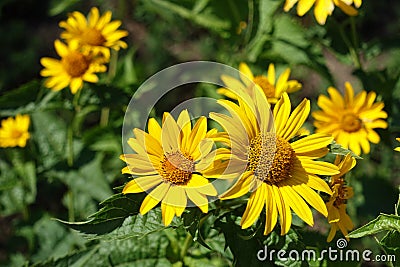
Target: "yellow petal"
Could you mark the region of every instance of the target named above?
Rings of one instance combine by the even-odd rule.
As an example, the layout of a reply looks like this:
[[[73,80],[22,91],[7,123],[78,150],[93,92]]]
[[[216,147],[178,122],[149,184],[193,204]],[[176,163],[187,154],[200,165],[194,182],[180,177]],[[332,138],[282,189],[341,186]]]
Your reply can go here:
[[[287,234],[290,228],[292,220],[292,216],[290,211],[290,207],[285,202],[280,191],[279,187],[278,187],[274,185],[273,184],[272,189],[275,201],[277,205],[277,209],[279,213],[280,217],[281,232],[281,236]]]
[[[266,203],[266,220],[264,234],[265,235],[269,234],[272,231],[276,224],[278,215],[277,205],[274,198],[271,185],[266,184],[265,188],[266,190],[266,194],[265,199]]]
[[[328,214],[327,208],[320,195],[318,194],[308,186],[304,184],[300,184],[302,185],[297,185],[293,186],[293,189],[309,204],[323,215],[326,217]]]
[[[239,67],[240,75],[241,79],[246,86],[251,86],[254,78],[254,76],[247,64],[243,62],[242,61],[239,65]]]
[[[175,211],[174,207],[167,204],[163,202],[161,204],[162,218],[164,225],[167,226],[171,223],[175,215]]]
[[[270,63],[268,69],[267,74],[268,82],[272,85],[274,86],[275,85],[275,81],[276,77],[274,64]]]
[[[208,211],[208,200],[206,196],[202,194],[195,190],[185,189],[186,193],[188,197],[196,206],[200,208],[200,209],[203,213],[207,213]]]
[[[135,178],[127,183],[124,188],[122,192],[123,194],[130,193],[138,193],[146,191],[158,185],[162,182],[162,178],[158,175],[153,175],[151,176],[147,176],[143,177]]]
[[[143,215],[156,206],[165,196],[167,192],[170,187],[170,183],[162,183],[148,194],[145,199],[144,199],[140,208],[140,213]]]
[[[296,154],[300,154],[326,147],[333,141],[333,137],[329,135],[317,133],[318,134],[313,134],[300,139],[292,143],[291,144],[292,148],[295,150]]]
[[[289,186],[281,186],[279,188],[283,198],[285,201],[291,208],[299,217],[301,219],[309,225],[312,226],[314,225],[312,213],[310,209],[304,200],[300,197],[296,191]]]
[[[317,0],[299,0],[299,2],[297,6],[297,14],[300,16],[302,16],[309,11],[315,2]]]
[[[257,219],[259,216],[265,204],[266,187],[266,183],[261,183],[261,187],[260,185],[254,192],[253,191],[247,203],[247,205],[245,211],[243,215],[240,223],[243,230],[244,229],[250,227]]]
[[[233,186],[225,192],[219,198],[223,200],[237,198],[242,196],[248,193],[250,189],[250,185],[253,179],[255,179],[253,174],[249,171],[243,173]]]

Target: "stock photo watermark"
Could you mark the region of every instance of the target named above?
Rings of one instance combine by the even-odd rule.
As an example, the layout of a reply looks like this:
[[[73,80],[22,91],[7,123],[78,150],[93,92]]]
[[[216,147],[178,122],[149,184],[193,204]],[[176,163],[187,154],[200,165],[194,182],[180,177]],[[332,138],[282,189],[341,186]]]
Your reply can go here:
[[[346,249],[348,244],[347,240],[343,238],[339,238],[336,243],[336,248],[329,247],[318,252],[312,249],[306,249],[301,251],[293,250],[281,250],[269,249],[266,244],[263,249],[260,249],[257,253],[257,259],[260,261],[274,261],[276,258],[280,261],[294,260],[295,261],[323,261],[325,260],[333,262],[335,261],[346,262],[396,262],[396,256],[392,254],[380,254],[374,255],[372,251],[367,249],[362,250],[352,249]]]

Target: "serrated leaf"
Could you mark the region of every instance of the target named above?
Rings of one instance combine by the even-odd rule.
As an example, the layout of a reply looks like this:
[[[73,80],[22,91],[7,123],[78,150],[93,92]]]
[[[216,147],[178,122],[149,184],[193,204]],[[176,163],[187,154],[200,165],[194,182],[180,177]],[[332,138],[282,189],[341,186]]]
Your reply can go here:
[[[127,217],[123,222],[122,225],[111,232],[107,234],[96,237],[99,238],[108,240],[115,239],[123,239],[135,237],[142,237],[152,233],[161,231],[167,228],[173,227],[177,227],[181,225],[180,221],[175,217],[169,226],[166,226],[162,223],[161,210],[158,208],[150,211],[144,215],[139,214]]]
[[[89,247],[75,252],[58,259],[51,259],[44,262],[39,262],[32,266],[37,267],[64,267],[68,266],[79,267],[89,266],[104,267],[113,266],[126,267],[130,266],[135,267],[168,267],[173,266],[172,265],[167,258],[166,249],[168,245],[168,240],[163,233],[151,235],[139,239],[134,238],[123,240],[101,241]]]
[[[34,139],[36,141],[39,152],[41,156],[39,158],[43,164],[45,168],[49,168],[58,162],[65,159],[66,157],[65,149],[66,145],[66,132],[67,134],[66,124],[52,113],[42,111],[44,112],[36,112],[32,114],[32,119],[33,127],[35,132]]]
[[[104,239],[108,240],[115,239],[124,239],[134,237],[142,237],[148,234],[162,230],[171,227],[176,227],[180,225],[180,222],[175,218],[169,226],[166,226],[162,223],[161,212],[160,208],[156,208],[143,215],[139,214],[139,209],[144,197],[144,194],[116,194],[106,200],[99,205],[104,206],[97,212],[89,217],[90,220],[83,222],[69,222],[58,220],[71,228],[85,234],[86,234],[89,239]]]
[[[143,194],[124,194],[120,193],[112,196],[100,203],[101,209],[93,214],[89,216],[89,220],[82,222],[67,222],[59,220],[59,221],[76,230],[80,232],[85,234],[89,234],[100,235],[109,233],[113,230],[122,225],[125,219],[131,215],[137,215],[139,211],[140,206],[144,196]]]
[[[369,235],[373,235],[379,233],[383,231],[389,231],[393,230],[399,232],[400,232],[400,216],[383,214],[380,214],[378,217],[365,225],[349,233],[348,237],[353,238],[358,238],[363,237]]]

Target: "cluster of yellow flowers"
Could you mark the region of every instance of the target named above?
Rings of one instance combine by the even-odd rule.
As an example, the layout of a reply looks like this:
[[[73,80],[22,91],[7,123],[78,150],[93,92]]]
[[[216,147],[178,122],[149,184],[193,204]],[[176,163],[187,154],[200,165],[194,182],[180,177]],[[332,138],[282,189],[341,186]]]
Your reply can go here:
[[[250,194],[245,211],[240,222],[242,228],[249,228],[257,220],[265,206],[266,215],[264,235],[269,234],[274,228],[279,218],[282,235],[288,233],[292,222],[292,211],[307,224],[312,226],[314,222],[310,206],[325,216],[332,227],[327,240],[332,241],[338,228],[346,236],[354,226],[346,211],[346,202],[353,194],[352,189],[343,177],[356,165],[356,160],[349,154],[344,157],[338,155],[334,163],[319,160],[329,152],[328,145],[335,141],[359,155],[362,151],[369,154],[370,148],[369,142],[378,143],[379,137],[374,128],[386,128],[387,124],[384,120],[387,116],[382,102],[375,102],[376,94],[363,91],[355,96],[351,84],[347,83],[344,99],[336,88],[327,89],[331,99],[323,95],[319,97],[318,104],[322,111],[314,111],[316,133],[312,134],[302,128],[310,113],[310,101],[306,98],[292,111],[290,99],[288,93],[300,90],[302,86],[297,80],[289,80],[290,69],[286,69],[280,76],[276,77],[274,64],[270,64],[267,75],[254,76],[250,69],[244,62],[239,67],[241,74],[240,80],[227,76],[220,77],[227,87],[218,90],[219,93],[234,100],[222,99],[217,102],[228,110],[230,115],[211,112],[209,117],[221,125],[225,132],[219,132],[215,129],[207,131],[206,119],[202,116],[192,128],[190,116],[187,110],[182,111],[176,121],[169,113],[165,113],[161,125],[152,117],[148,122],[148,133],[138,129],[134,129],[135,138],[130,138],[128,144],[137,154],[125,154],[120,157],[128,164],[122,172],[136,177],[125,185],[123,193],[148,192],[141,206],[140,213],[145,214],[161,202],[162,218],[165,225],[169,225],[175,216],[179,217],[190,203],[199,207],[204,213],[208,212],[208,202],[216,198],[223,200],[232,199]],[[218,192],[210,178],[229,180],[232,186],[222,192]],[[319,191],[330,196],[325,203]],[[223,145],[216,149],[212,149],[215,141]],[[319,176],[331,176],[329,181],[324,180]],[[271,116],[270,110],[271,104],[273,112]]]
[[[316,19],[319,24],[324,25],[326,22],[328,16],[331,16],[336,5],[338,7],[349,16],[354,16],[358,14],[358,12],[352,5],[354,4],[355,7],[358,8],[362,5],[362,0],[285,0],[284,11],[288,12],[297,2],[297,15],[302,16],[310,10],[313,5],[315,5],[314,10],[314,15]]]
[[[110,10],[100,16],[98,8],[94,7],[90,10],[88,19],[81,13],[76,11],[72,12],[66,21],[60,21],[59,26],[65,30],[60,36],[66,43],[59,40],[55,40],[54,45],[57,53],[61,59],[57,59],[45,57],[41,59],[41,63],[44,67],[40,74],[45,77],[50,77],[45,81],[45,86],[55,91],[57,91],[69,86],[73,95],[83,87],[83,81],[94,83],[98,81],[97,73],[106,72],[106,65],[110,59],[110,49],[118,50],[121,48],[127,48],[127,44],[120,39],[128,35],[128,31],[118,30],[122,22],[118,20],[111,21],[112,14]],[[30,122],[30,115],[18,115],[14,118],[10,117],[6,119],[2,120],[0,131],[0,147],[25,147],[27,141],[30,137],[28,130]]]
[[[94,83],[98,81],[97,73],[105,72],[107,67],[103,64],[109,63],[110,57],[110,49],[118,50],[121,48],[126,48],[127,44],[119,39],[128,35],[128,31],[118,30],[122,22],[118,20],[111,21],[111,11],[107,11],[101,17],[97,8],[93,7],[90,12],[87,20],[82,13],[76,11],[71,13],[66,21],[60,21],[59,26],[65,30],[60,36],[66,43],[59,40],[54,41],[55,50],[61,59],[55,59],[46,57],[41,59],[41,63],[45,68],[40,72],[43,77],[49,77],[45,83],[45,86],[53,90],[57,91],[69,86],[73,95],[83,87],[83,81]]]

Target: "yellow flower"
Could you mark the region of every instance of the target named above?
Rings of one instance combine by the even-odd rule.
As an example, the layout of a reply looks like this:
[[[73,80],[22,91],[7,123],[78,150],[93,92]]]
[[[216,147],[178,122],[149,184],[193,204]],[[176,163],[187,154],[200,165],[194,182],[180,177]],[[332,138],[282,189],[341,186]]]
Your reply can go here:
[[[358,14],[358,11],[352,6],[353,2],[356,8],[360,7],[362,0],[303,0],[286,0],[284,7],[284,11],[287,12],[298,2],[297,7],[297,15],[302,16],[309,11],[315,3],[314,11],[314,15],[316,19],[319,24],[324,25],[326,21],[328,15],[330,16],[333,12],[336,5],[338,7],[349,16],[354,16]]]
[[[292,219],[291,209],[304,221],[309,225],[313,225],[313,216],[308,204],[325,216],[328,214],[323,200],[313,189],[331,194],[328,184],[316,175],[333,175],[338,173],[337,167],[330,163],[312,160],[326,155],[328,151],[327,147],[334,138],[324,134],[312,134],[291,143],[291,140],[299,130],[310,113],[310,101],[305,99],[291,114],[291,103],[286,92],[274,107],[273,116],[274,122],[270,115],[269,105],[265,96],[259,88],[255,88],[254,98],[237,95],[239,105],[227,100],[218,100],[229,111],[232,117],[223,114],[211,113],[210,116],[222,126],[230,137],[232,156],[229,161],[229,165],[247,166],[242,174],[236,182],[229,190],[222,194],[221,199],[230,199],[240,197],[251,191],[246,209],[241,220],[241,225],[243,229],[251,226],[257,219],[265,205],[266,213],[265,235],[269,234],[275,227],[279,213],[282,236],[290,230]],[[238,91],[230,91],[234,94]]]
[[[15,147],[17,146],[22,147],[26,146],[27,141],[30,137],[28,130],[30,122],[30,118],[29,115],[22,115],[18,114],[15,118],[10,117],[1,121],[0,136],[0,147]]]
[[[212,149],[214,143],[213,138],[218,136],[216,128],[207,132],[207,123],[205,117],[200,117],[192,129],[188,112],[183,110],[176,121],[168,112],[164,114],[162,129],[154,118],[148,119],[148,133],[136,128],[133,130],[135,137],[128,140],[128,144],[137,154],[123,154],[120,158],[128,164],[121,172],[139,176],[126,184],[123,190],[123,194],[130,193],[149,192],[140,208],[140,213],[144,215],[161,201],[162,218],[165,225],[169,225],[175,215],[179,217],[187,206],[188,199],[204,213],[208,212],[208,196],[216,196],[217,192],[212,184],[201,173],[212,167],[217,154]]]
[[[77,42],[70,42],[68,46],[57,39],[54,44],[57,53],[61,58],[61,60],[46,57],[42,58],[40,62],[45,68],[39,73],[45,77],[50,77],[45,81],[45,86],[55,91],[58,91],[70,85],[70,89],[73,95],[74,94],[83,87],[83,81],[95,83],[98,81],[98,77],[94,74],[97,72],[105,72],[107,68],[96,59],[87,54],[83,53],[79,50],[79,46]]]
[[[344,175],[352,169],[356,165],[356,161],[349,153],[342,161],[340,156],[337,156],[335,162],[339,169],[340,173],[336,175],[332,176],[330,184],[333,193],[330,198],[330,199],[326,204],[328,212],[328,221],[331,227],[327,240],[329,243],[333,239],[335,235],[337,230],[339,229],[347,239],[348,231],[353,229],[354,226],[350,217],[346,212],[346,206],[347,200],[353,197],[353,189],[345,184]]]
[[[395,150],[395,151],[399,151],[400,153],[400,147],[396,147]],[[396,138],[396,140],[400,142],[400,138]]]
[[[318,99],[318,106],[323,110],[313,112],[312,115],[315,120],[314,125],[317,129],[316,132],[332,134],[337,142],[344,147],[352,150],[355,154],[360,155],[362,150],[366,155],[370,152],[370,142],[377,144],[380,140],[379,135],[374,130],[374,128],[387,128],[387,122],[381,119],[387,118],[387,113],[381,109],[385,108],[383,102],[374,102],[376,98],[376,93],[372,91],[367,94],[365,90],[354,96],[354,91],[350,83],[345,82],[345,94],[344,98],[334,87],[327,88],[330,98],[324,95],[320,95]]]
[[[252,88],[254,84],[258,85],[263,91],[267,97],[269,103],[275,104],[280,98],[284,92],[290,93],[295,92],[301,89],[302,85],[296,80],[288,80],[291,72],[289,68],[285,69],[283,73],[276,79],[275,70],[275,66],[271,63],[268,68],[267,76],[263,75],[254,76],[248,65],[242,62],[239,66],[239,70],[241,73],[241,79],[244,85],[240,87],[244,87],[247,88],[246,92],[250,93],[253,91]],[[237,80],[226,76],[221,78],[225,84],[229,88],[237,88]],[[236,99],[236,96],[227,89],[225,88],[218,89],[218,93],[226,96],[233,99]]]
[[[66,30],[61,34],[61,38],[65,39],[68,42],[72,40],[78,41],[85,51],[89,50],[96,54],[101,53],[107,61],[110,56],[110,49],[118,50],[121,48],[127,48],[127,44],[119,39],[128,35],[128,32],[124,30],[117,30],[121,24],[121,21],[117,20],[111,21],[112,11],[107,11],[101,17],[99,14],[99,10],[94,6],[90,11],[88,20],[82,13],[76,11],[71,13],[66,21],[61,21],[58,25]]]

